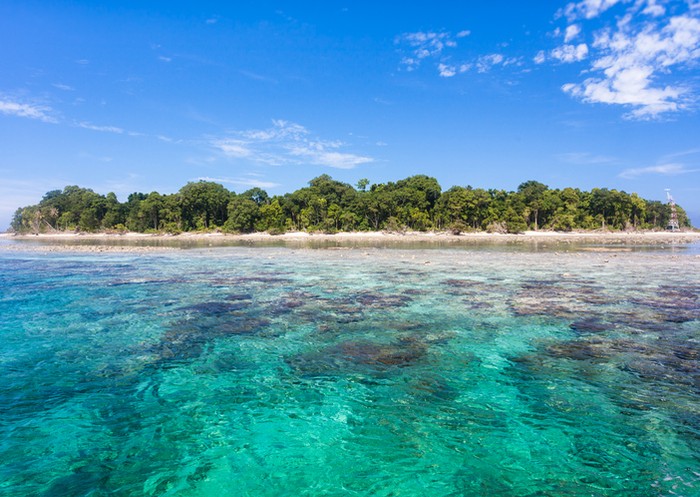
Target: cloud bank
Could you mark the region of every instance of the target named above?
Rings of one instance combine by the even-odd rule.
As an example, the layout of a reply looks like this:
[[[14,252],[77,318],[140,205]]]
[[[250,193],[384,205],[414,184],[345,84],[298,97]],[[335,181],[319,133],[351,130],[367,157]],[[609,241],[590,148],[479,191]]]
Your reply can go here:
[[[212,139],[210,145],[231,159],[242,159],[274,166],[293,165],[316,165],[340,169],[351,169],[364,164],[374,162],[373,158],[344,151],[345,144],[341,141],[325,140],[313,135],[308,129],[298,124],[282,120],[273,120],[272,127],[262,130],[249,130],[232,132],[229,137]]]
[[[562,91],[586,103],[599,103],[625,106],[630,109],[626,117],[633,119],[652,119],[689,108],[694,99],[694,89],[683,81],[682,72],[694,66],[700,57],[700,22],[697,4],[673,1],[676,15],[665,16],[667,9],[655,1],[583,0],[566,6],[561,14],[570,22],[594,20],[615,6],[624,7],[616,10],[615,24],[606,23],[593,32],[590,46],[584,43],[574,46],[566,43],[583,32],[578,24],[569,24],[564,35],[564,44],[551,51],[551,57],[563,63],[579,62],[585,59],[590,59],[589,68],[583,73],[590,76],[582,81],[563,84]]]

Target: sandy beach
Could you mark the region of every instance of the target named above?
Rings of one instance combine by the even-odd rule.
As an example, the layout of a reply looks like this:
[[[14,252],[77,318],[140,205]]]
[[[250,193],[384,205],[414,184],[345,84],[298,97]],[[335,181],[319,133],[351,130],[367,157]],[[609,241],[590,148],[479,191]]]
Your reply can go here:
[[[291,232],[279,235],[259,233],[236,235],[217,233],[187,233],[171,235],[132,233],[116,234],[94,233],[61,233],[32,235],[0,234],[3,249],[46,252],[63,251],[112,252],[140,252],[234,245],[287,245],[296,247],[303,246],[403,246],[450,246],[494,244],[530,244],[540,246],[565,246],[573,245],[588,246],[588,250],[605,250],[632,245],[677,245],[700,242],[700,232],[573,232],[529,231],[522,234],[469,233],[456,235],[445,232],[411,232],[401,233],[379,232],[349,232],[333,234],[313,234],[302,232]]]

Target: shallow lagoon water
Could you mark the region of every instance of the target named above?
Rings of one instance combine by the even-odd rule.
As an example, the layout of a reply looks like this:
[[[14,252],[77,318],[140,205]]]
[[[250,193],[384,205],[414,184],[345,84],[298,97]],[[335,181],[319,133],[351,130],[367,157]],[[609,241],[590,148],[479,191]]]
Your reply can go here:
[[[0,494],[9,496],[102,495],[254,496],[313,495],[437,496],[478,495],[527,496],[700,495],[700,260],[692,250],[611,252],[462,249],[402,250],[371,247],[326,249],[220,247],[163,253],[93,254],[0,252]]]

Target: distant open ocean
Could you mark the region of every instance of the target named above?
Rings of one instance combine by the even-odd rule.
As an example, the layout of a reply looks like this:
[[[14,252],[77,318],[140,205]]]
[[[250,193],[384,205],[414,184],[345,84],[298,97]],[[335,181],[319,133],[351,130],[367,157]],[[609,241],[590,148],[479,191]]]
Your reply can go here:
[[[0,494],[4,497],[49,496],[513,496],[699,496],[700,487],[700,247],[634,248],[631,252],[530,250],[520,247],[441,249],[229,247],[148,253],[42,253],[5,251],[0,245]]]

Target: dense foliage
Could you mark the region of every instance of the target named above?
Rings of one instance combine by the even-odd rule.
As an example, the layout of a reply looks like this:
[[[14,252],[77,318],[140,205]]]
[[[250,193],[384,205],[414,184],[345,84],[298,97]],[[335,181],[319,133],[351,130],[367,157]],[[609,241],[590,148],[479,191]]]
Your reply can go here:
[[[366,230],[450,230],[455,233],[481,230],[516,233],[529,229],[548,229],[566,231],[577,229],[609,229],[613,230],[665,229],[670,217],[670,207],[664,203],[642,199],[636,193],[596,188],[588,192],[573,188],[553,189],[536,181],[526,181],[514,193],[500,190],[455,186],[443,192],[436,179],[423,175],[417,175],[395,182],[369,185],[369,180],[361,179],[355,187],[323,175],[309,181],[309,186],[284,195],[271,197],[258,187],[236,195],[213,181],[190,182],[174,194],[164,195],[157,192],[131,194],[125,203],[120,203],[113,192],[103,196],[88,189],[72,186],[48,192],[38,204],[16,210],[11,226],[14,231],[35,233],[65,230],[95,231],[102,230],[173,233],[217,229],[233,233],[260,231],[279,233],[289,230],[318,231],[328,232]],[[690,223],[684,209],[677,207],[680,227],[689,227]]]

